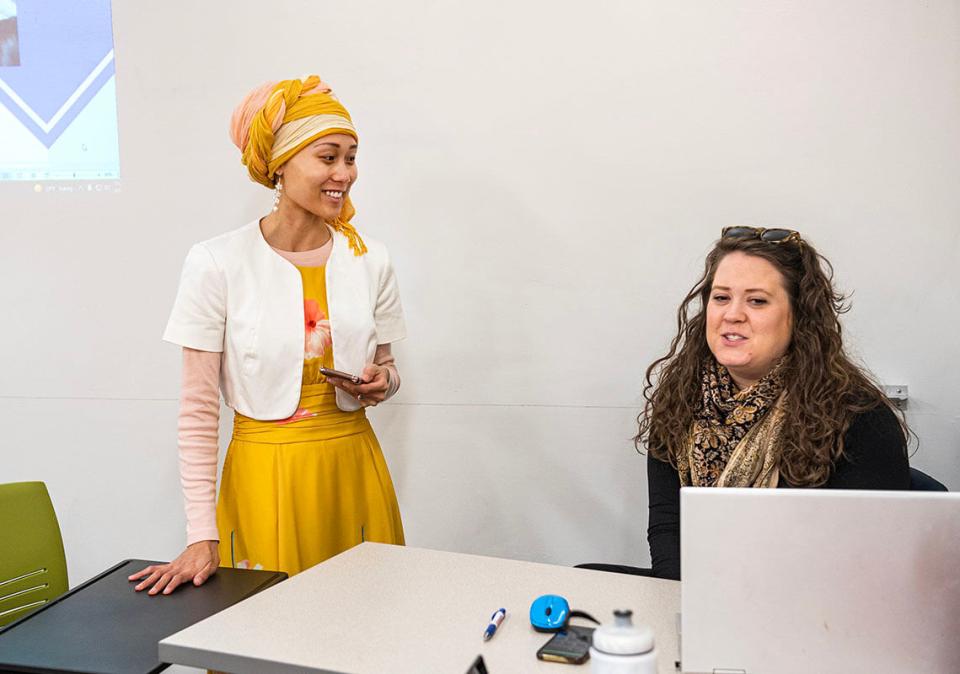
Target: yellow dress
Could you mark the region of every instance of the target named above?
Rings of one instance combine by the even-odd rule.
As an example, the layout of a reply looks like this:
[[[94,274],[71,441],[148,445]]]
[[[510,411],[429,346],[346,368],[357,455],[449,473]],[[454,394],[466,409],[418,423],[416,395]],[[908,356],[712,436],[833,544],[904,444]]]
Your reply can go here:
[[[296,413],[282,421],[259,421],[236,413],[232,438],[226,455],[217,507],[217,524],[220,535],[219,552],[222,566],[278,570],[293,575],[364,541],[404,544],[403,528],[393,484],[377,439],[364,411],[342,412],[335,403],[335,389],[318,370],[321,366],[333,368],[332,342],[329,327],[324,267],[299,267],[304,286],[305,354],[301,398]]]

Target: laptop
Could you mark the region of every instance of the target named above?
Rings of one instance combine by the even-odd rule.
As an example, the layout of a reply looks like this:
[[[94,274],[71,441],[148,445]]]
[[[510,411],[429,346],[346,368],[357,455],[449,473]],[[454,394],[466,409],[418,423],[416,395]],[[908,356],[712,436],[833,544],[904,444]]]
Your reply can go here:
[[[960,672],[960,493],[835,490],[686,488],[681,491],[682,590],[681,613],[681,659],[683,672],[695,674],[794,674],[804,672],[886,674]]]

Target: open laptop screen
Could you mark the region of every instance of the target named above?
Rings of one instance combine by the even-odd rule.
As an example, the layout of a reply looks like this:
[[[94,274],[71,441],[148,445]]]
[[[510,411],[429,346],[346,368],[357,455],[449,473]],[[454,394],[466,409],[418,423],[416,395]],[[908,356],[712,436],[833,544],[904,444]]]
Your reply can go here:
[[[682,588],[681,649],[683,672],[736,672],[774,674],[791,672],[846,673],[960,672],[960,493],[828,490],[684,488],[681,494]]]

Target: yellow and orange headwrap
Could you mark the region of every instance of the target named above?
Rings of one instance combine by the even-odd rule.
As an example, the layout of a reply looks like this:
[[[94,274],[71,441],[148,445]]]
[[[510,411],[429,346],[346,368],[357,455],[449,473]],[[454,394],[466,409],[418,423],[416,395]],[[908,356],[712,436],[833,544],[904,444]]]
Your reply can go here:
[[[337,133],[359,138],[348,112],[332,93],[332,89],[317,76],[312,75],[305,78],[266,83],[250,92],[235,110],[231,119],[230,134],[234,144],[242,151],[242,162],[247,168],[251,179],[269,188],[276,185],[276,170],[302,149],[320,137]],[[356,212],[348,195],[336,221],[329,224],[347,237],[356,256],[364,254],[367,249],[356,230],[349,221]]]

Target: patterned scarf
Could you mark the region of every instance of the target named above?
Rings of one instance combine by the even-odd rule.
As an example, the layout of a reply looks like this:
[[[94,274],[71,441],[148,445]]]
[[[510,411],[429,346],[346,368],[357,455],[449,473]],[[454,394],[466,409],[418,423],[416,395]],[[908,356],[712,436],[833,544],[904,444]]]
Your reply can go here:
[[[703,369],[701,383],[701,402],[691,430],[687,451],[678,456],[678,469],[683,486],[753,487],[776,487],[779,477],[778,465],[783,412],[782,359],[771,372],[750,388],[738,391],[726,368],[712,360]]]

